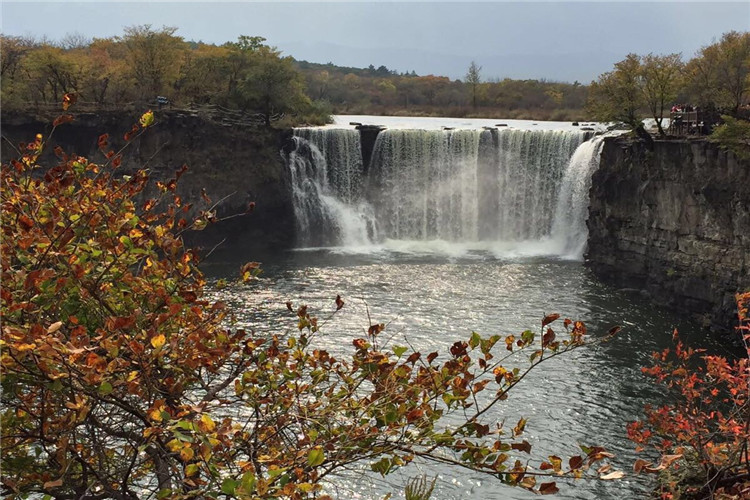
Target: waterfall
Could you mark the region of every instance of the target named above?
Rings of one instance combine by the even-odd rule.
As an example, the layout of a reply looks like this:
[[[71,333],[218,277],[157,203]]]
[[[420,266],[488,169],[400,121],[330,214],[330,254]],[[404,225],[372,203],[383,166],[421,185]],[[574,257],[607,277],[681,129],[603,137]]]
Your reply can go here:
[[[330,246],[334,245],[351,246],[366,245],[375,238],[375,226],[369,205],[361,199],[363,171],[358,131],[330,129],[295,129],[291,151],[283,152],[285,161],[289,169],[292,192],[292,198],[297,224],[298,243],[305,247]]]
[[[550,236],[557,190],[570,157],[585,136],[579,131],[460,130],[450,131],[406,130],[386,130],[378,136],[369,173],[377,195],[371,198],[382,235],[391,239],[465,241],[520,241]]]
[[[560,255],[578,259],[582,257],[587,243],[588,231],[586,224],[588,214],[589,194],[593,173],[598,169],[605,138],[600,136],[581,144],[576,150],[571,159],[565,173],[555,209],[555,217],[552,230],[552,238],[558,242]]]
[[[384,130],[378,134],[369,165],[363,165],[359,132],[351,129],[303,128],[294,130],[294,145],[284,154],[290,170],[294,208],[297,219],[299,244],[304,247],[333,246],[366,246],[387,241],[463,243],[486,247],[486,243],[528,242],[538,247],[543,243],[550,253],[575,258],[582,257],[587,235],[585,223],[591,175],[597,167],[603,141],[599,138],[585,143],[586,133],[576,130]]]

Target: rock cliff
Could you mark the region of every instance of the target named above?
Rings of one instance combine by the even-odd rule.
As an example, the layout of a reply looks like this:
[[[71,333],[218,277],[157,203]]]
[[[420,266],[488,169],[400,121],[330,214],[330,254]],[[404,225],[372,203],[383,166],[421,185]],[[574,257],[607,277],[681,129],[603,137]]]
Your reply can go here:
[[[217,207],[219,217],[245,212],[248,202],[255,201],[255,209],[252,214],[227,220],[210,226],[206,230],[186,235],[189,244],[209,248],[223,241],[221,248],[228,250],[241,248],[251,260],[254,252],[262,253],[290,247],[294,239],[294,216],[286,177],[287,172],[279,154],[280,136],[279,131],[235,123],[224,123],[218,120],[186,111],[166,110],[156,112],[156,123],[125,150],[120,171],[124,174],[137,168],[148,168],[153,179],[169,179],[185,163],[189,168],[178,183],[178,192],[186,201],[205,206],[200,193],[203,189]],[[67,153],[85,156],[95,161],[105,161],[97,148],[97,140],[102,133],[109,133],[111,146],[115,151],[124,145],[123,136],[138,119],[139,113],[101,112],[77,114],[74,122],[61,125],[54,133],[52,143],[41,163],[52,165],[55,161],[52,152],[55,145],[60,145]],[[32,141],[36,133],[47,134],[51,128],[52,116],[2,114],[2,162],[16,155],[10,144]]]
[[[713,329],[730,330],[735,323],[734,294],[750,287],[750,165],[705,140],[656,140],[651,149],[644,142],[623,138],[607,138],[604,147],[599,170],[593,175],[588,225],[589,235],[586,263],[599,277],[623,287],[641,290],[659,304],[675,309]]]

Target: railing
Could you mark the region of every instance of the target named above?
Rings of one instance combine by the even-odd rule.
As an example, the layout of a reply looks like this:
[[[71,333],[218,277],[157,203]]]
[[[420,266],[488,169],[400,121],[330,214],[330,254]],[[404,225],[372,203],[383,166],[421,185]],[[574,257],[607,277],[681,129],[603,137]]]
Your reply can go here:
[[[155,102],[145,101],[139,101],[123,103],[101,103],[85,101],[78,101],[71,109],[77,112],[88,113],[122,111],[144,111],[149,108],[158,109],[168,108],[170,112],[185,113],[203,118],[225,126],[263,126],[266,122],[266,115],[262,113],[249,113],[243,110],[227,108],[216,104],[192,104],[187,107],[175,107],[171,104],[161,105]],[[13,110],[18,111],[33,111],[37,113],[63,113],[62,106],[58,103],[36,102],[25,102]],[[270,116],[269,122],[277,121],[285,117],[284,113],[279,113]]]
[[[701,135],[703,127],[703,118],[701,113],[695,109],[691,111],[674,111],[670,113],[670,124],[668,130],[669,133],[675,135]]]

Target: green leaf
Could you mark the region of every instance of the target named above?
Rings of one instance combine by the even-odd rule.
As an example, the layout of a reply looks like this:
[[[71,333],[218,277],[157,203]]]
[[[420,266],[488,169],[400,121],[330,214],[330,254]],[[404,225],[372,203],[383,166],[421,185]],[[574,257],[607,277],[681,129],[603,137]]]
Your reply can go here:
[[[221,489],[222,493],[229,495],[234,495],[235,491],[237,487],[240,483],[238,481],[228,478],[227,478],[222,482]]]
[[[401,346],[393,346],[393,351],[396,355],[396,356],[400,358],[408,349],[407,347]]]
[[[98,389],[100,394],[104,396],[108,395],[113,392],[113,388],[111,384],[109,382],[105,381],[100,384],[99,389]]]
[[[375,472],[379,473],[384,476],[391,470],[392,464],[391,460],[386,457],[375,463],[371,464],[371,470]]]
[[[256,478],[254,474],[250,471],[248,471],[242,476],[241,483],[241,487],[244,493],[248,494],[253,492],[255,488]]]
[[[325,455],[323,450],[321,446],[317,446],[312,449],[308,452],[307,462],[309,466],[314,467],[322,464],[325,460]]]
[[[469,342],[470,348],[474,349],[480,344],[482,340],[480,335],[476,332],[472,332]]]
[[[157,492],[157,499],[161,499],[169,497],[172,493],[172,490],[169,488],[165,488],[160,490]]]
[[[535,335],[531,330],[526,330],[521,334],[521,338],[523,342],[523,343],[528,344],[532,343],[534,341]]]

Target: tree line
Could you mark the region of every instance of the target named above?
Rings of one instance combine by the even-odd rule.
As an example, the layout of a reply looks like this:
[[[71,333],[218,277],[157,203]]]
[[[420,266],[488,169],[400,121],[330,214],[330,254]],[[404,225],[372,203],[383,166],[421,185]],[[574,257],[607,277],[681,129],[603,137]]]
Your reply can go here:
[[[582,119],[587,90],[586,85],[534,80],[516,80],[482,81],[478,65],[472,79],[454,80],[443,76],[417,75],[414,71],[399,73],[383,65],[357,68],[297,61],[267,44],[263,37],[241,35],[237,41],[219,45],[185,40],[177,34],[177,27],[128,26],[120,36],[90,39],[74,33],[56,42],[25,37],[2,36],[0,46],[3,108],[7,110],[25,109],[32,105],[59,103],[65,93],[76,93],[82,102],[105,108],[120,108],[132,103],[154,102],[156,96],[164,96],[177,106],[212,104],[270,116],[285,113],[295,115],[294,123],[322,124],[333,114],[378,114],[452,116],[501,116],[510,118],[559,119]]]
[[[718,122],[720,115],[742,116],[750,90],[750,33],[728,32],[717,42],[702,48],[692,59],[685,61],[681,54],[630,54],[590,85],[542,80],[483,80],[480,66],[472,61],[463,79],[395,71],[383,65],[357,68],[298,61],[267,44],[262,36],[240,36],[237,41],[218,45],[184,40],[174,27],[155,28],[143,25],[125,28],[121,36],[89,40],[81,35],[69,35],[59,42],[2,35],[0,46],[3,108],[7,110],[60,101],[64,94],[74,92],[84,101],[103,107],[121,107],[133,102],[153,102],[157,95],[163,95],[178,106],[212,104],[263,115],[267,121],[283,113],[293,116],[292,123],[322,124],[329,120],[329,114],[360,114],[524,118],[528,119],[620,121],[636,127],[644,117],[652,117],[663,134],[663,118],[674,103],[689,103],[700,108],[708,123]]]
[[[615,64],[613,70],[600,75],[591,85],[587,109],[594,118],[601,121],[621,121],[634,128],[640,127],[643,117],[653,118],[661,135],[667,134],[663,125],[665,117],[676,103],[699,109],[706,128],[719,122],[722,114],[733,120],[750,117],[750,32],[739,32],[733,31],[724,34],[719,41],[701,48],[694,57],[686,61],[677,53],[661,55],[651,53],[646,55],[631,54]]]
[[[299,61],[295,64],[304,76],[309,95],[314,99],[327,101],[335,114],[369,114],[429,116],[490,117],[567,120],[584,120],[584,108],[587,96],[587,86],[577,83],[554,82],[543,80],[517,80],[507,79],[491,81],[482,79],[480,66],[475,63],[473,73],[471,67],[463,80],[433,75],[418,75],[413,71],[400,74],[383,66],[363,69]]]
[[[272,117],[284,114],[296,115],[296,120],[323,124],[328,118],[327,110],[321,108],[305,93],[305,83],[291,59],[265,43],[262,37],[240,36],[237,41],[218,45],[186,41],[176,34],[177,28],[171,27],[154,28],[148,25],[126,27],[120,36],[89,40],[80,35],[69,35],[58,43],[21,37],[2,36],[0,47],[2,62],[2,99],[4,109],[24,109],[31,105],[58,103],[66,93],[75,93],[81,101],[91,103],[99,107],[123,107],[130,103],[154,102],[156,96],[164,96],[177,105],[213,104],[260,114],[269,122]]]

